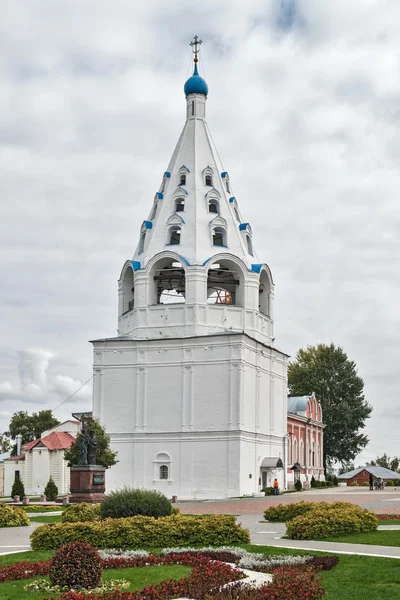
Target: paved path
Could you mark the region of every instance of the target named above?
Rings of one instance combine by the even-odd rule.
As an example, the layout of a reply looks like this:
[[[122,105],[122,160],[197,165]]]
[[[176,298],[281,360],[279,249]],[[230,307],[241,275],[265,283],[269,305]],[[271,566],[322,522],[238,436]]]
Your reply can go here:
[[[27,527],[18,527],[0,528],[0,554],[5,554],[30,550],[30,544],[29,537],[35,527],[42,525],[40,523],[33,523]]]

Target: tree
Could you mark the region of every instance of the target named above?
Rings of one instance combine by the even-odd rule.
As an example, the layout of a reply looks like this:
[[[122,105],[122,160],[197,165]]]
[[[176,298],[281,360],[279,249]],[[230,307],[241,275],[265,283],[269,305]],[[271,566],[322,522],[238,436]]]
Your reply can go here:
[[[7,453],[11,450],[12,446],[12,445],[8,437],[4,434],[0,434],[0,454],[5,453]]]
[[[364,385],[362,378],[358,376],[355,362],[350,360],[342,348],[331,345],[321,344],[298,350],[295,361],[289,364],[288,375],[288,382],[290,394],[294,396],[300,396],[310,394],[313,390],[322,406],[323,420],[326,425],[324,432],[324,443],[323,456],[325,473],[328,466],[332,466],[336,462],[346,463],[353,460],[368,443],[368,437],[359,430],[364,428],[365,421],[370,415],[372,408],[365,399],[363,391]]]
[[[399,469],[400,459],[395,456],[392,460],[385,452],[381,457],[377,457],[376,459],[366,463],[367,466],[380,466],[391,470],[397,472]]]
[[[116,459],[117,452],[110,450],[110,438],[98,421],[94,420],[90,422],[88,428],[89,432],[93,431],[95,435],[97,444],[96,451],[96,464],[109,468],[118,462]],[[80,464],[80,442],[82,435],[80,432],[76,440],[64,454],[64,459],[68,461],[68,466],[75,466]]]
[[[25,492],[23,483],[18,474],[16,476],[12,487],[11,496],[13,499],[15,496],[19,496],[21,500],[25,495]]]
[[[16,412],[11,419],[8,431],[3,434],[15,442],[17,435],[22,435],[22,444],[32,441],[40,437],[43,432],[60,424],[60,423],[52,414],[52,410],[43,410],[36,413],[32,413],[32,415],[25,411]],[[17,452],[17,447],[15,443],[11,453],[14,457]]]
[[[57,499],[58,495],[58,488],[54,481],[52,477],[50,475],[50,478],[48,482],[45,487],[44,494],[49,501],[54,501]]]
[[[355,470],[355,464],[352,462],[343,462],[338,470],[338,475],[340,475],[346,473],[350,471]]]

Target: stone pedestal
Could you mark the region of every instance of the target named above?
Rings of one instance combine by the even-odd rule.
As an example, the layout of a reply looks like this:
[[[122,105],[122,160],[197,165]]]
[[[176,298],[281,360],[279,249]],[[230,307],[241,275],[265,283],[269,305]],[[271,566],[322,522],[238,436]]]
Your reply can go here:
[[[69,499],[71,504],[83,502],[92,503],[98,503],[103,500],[105,491],[105,474],[106,468],[98,465],[87,465],[83,466],[72,466],[70,469],[70,492]]]

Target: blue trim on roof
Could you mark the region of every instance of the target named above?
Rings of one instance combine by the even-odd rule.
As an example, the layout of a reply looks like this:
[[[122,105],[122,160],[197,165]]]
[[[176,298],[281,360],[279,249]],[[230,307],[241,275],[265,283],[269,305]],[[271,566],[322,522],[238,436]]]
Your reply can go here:
[[[179,189],[184,193],[187,195],[188,195],[187,189],[186,191],[180,184],[179,186],[178,184],[177,189]]]
[[[246,230],[249,225],[249,223],[241,223],[239,226],[239,230],[244,231],[242,230]]]
[[[251,271],[258,273],[260,273],[263,265],[261,264],[252,264],[251,267]]]
[[[214,247],[221,247],[226,248],[229,246],[225,245],[217,244],[213,244]]]
[[[152,221],[148,221],[146,219],[143,223],[143,225],[144,225],[146,229],[152,229],[153,225]]]
[[[167,172],[167,170],[164,174],[164,175],[166,178],[170,178],[171,176],[170,172]]]
[[[229,197],[229,203],[233,203],[237,200],[236,199],[235,197],[231,197],[230,199]]]
[[[190,263],[189,262],[184,256],[180,255],[179,256],[186,265],[190,266]]]
[[[203,262],[203,266],[204,266],[214,257],[210,257]]]
[[[228,172],[222,172],[221,175],[222,178],[225,178],[228,174]]]
[[[138,261],[131,261],[132,267],[134,271],[139,270],[141,267],[141,263]]]
[[[163,193],[159,192],[157,192],[156,195],[158,199],[163,199],[164,195],[163,197]]]

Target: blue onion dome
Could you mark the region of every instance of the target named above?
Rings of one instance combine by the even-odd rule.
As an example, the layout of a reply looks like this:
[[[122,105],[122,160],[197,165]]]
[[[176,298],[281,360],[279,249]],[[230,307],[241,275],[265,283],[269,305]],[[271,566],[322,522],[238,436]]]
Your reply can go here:
[[[206,96],[208,95],[208,86],[205,80],[201,77],[199,75],[197,67],[197,64],[195,64],[194,72],[192,76],[187,80],[184,86],[184,92],[187,97],[190,94],[202,94]]]

